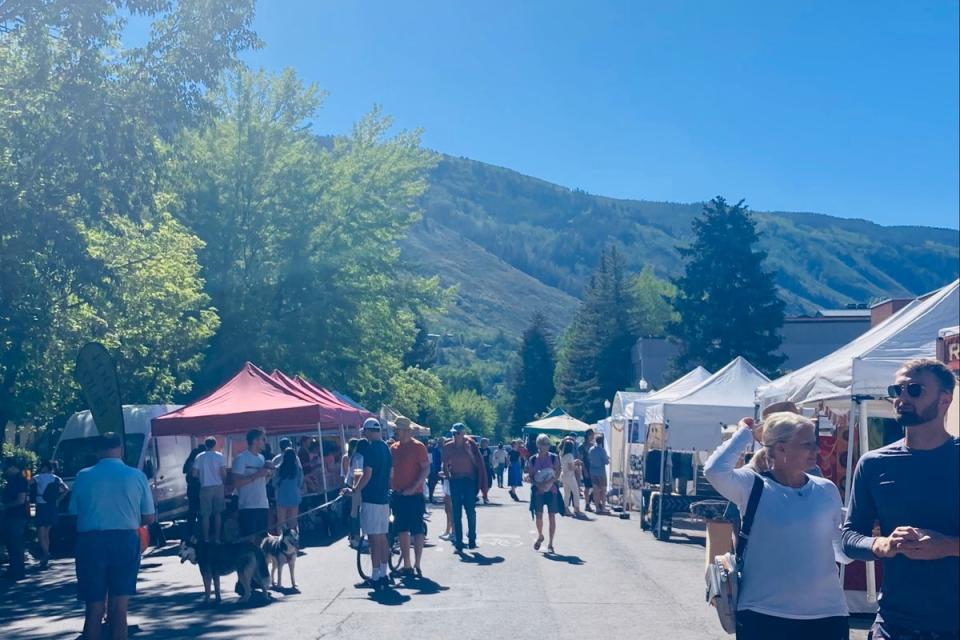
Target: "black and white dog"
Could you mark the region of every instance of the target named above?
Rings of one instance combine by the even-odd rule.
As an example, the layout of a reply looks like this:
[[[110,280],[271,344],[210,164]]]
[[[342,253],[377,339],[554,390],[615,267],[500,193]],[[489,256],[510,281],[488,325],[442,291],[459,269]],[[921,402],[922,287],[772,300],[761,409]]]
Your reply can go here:
[[[245,542],[218,544],[200,541],[193,535],[181,542],[179,552],[181,563],[188,561],[198,566],[204,584],[205,594],[205,601],[209,602],[211,594],[211,580],[214,587],[215,600],[218,605],[221,601],[220,577],[236,572],[238,580],[236,589],[242,603],[248,602],[257,587],[269,600],[269,574],[264,556],[260,549],[252,542]]]
[[[267,535],[261,544],[261,549],[266,561],[272,585],[282,588],[282,567],[286,564],[289,568],[291,586],[294,590],[297,586],[294,575],[295,564],[299,547],[299,537],[297,531],[290,529],[284,529],[280,536]]]

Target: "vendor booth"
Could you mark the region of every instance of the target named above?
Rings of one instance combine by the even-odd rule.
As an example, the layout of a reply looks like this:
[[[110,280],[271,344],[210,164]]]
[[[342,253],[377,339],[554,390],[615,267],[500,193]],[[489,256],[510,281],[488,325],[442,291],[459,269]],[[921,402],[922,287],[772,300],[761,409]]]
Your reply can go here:
[[[152,429],[156,436],[189,436],[196,442],[209,435],[217,436],[228,462],[238,453],[246,449],[245,433],[254,428],[263,428],[275,453],[279,439],[287,435],[296,443],[301,437],[309,443],[312,438],[318,438],[314,483],[307,482],[309,491],[322,502],[340,489],[339,453],[343,451],[346,437],[356,432],[369,413],[338,400],[328,391],[319,387],[310,387],[277,371],[269,375],[248,361],[236,375],[210,394],[182,408],[152,419]]]
[[[646,429],[645,413],[648,406],[679,397],[690,391],[709,378],[711,373],[699,366],[659,391],[653,392],[619,392],[615,395],[610,417],[599,422],[597,428],[605,435],[605,442],[610,458],[611,487],[622,487],[624,475],[626,475],[628,488],[625,495],[624,508],[629,509],[640,504],[640,493],[642,477],[640,472],[643,448],[643,439]]]
[[[757,389],[756,400],[761,408],[780,401],[790,401],[818,417],[821,427],[818,463],[825,476],[834,481],[848,506],[853,471],[860,454],[899,439],[902,435],[886,392],[902,362],[915,358],[935,358],[940,329],[955,325],[960,314],[960,280],[910,304],[883,322],[851,342],[823,358]],[[844,568],[844,587],[852,612],[875,611],[878,577],[875,563],[855,562]]]
[[[583,436],[590,426],[566,413],[562,408],[556,407],[542,418],[525,425],[523,429],[525,439],[532,435],[546,434],[557,437],[561,437],[573,433]]]
[[[397,419],[405,416],[388,405],[382,405],[379,415],[381,421],[387,425],[387,438],[394,437],[395,424]],[[417,424],[411,420],[410,425],[413,437],[422,440],[428,439],[431,435],[431,431],[428,427]]]
[[[717,497],[716,493],[702,477],[702,458],[720,444],[722,431],[727,425],[736,424],[742,417],[755,415],[754,393],[758,385],[769,382],[768,378],[742,357],[738,357],[692,389],[682,394],[666,394],[647,406],[645,414],[646,427],[645,448],[641,470],[645,486],[642,491],[643,509],[642,524],[650,529],[659,540],[671,536],[671,517],[677,513],[688,512],[692,503]]]

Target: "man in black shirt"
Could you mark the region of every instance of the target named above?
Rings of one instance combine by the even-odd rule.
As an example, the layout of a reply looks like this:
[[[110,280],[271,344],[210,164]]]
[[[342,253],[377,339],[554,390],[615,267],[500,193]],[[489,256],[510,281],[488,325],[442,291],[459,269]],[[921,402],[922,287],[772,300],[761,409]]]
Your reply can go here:
[[[944,419],[953,398],[955,377],[946,366],[936,360],[914,360],[904,364],[888,390],[898,421],[905,431],[905,439],[864,454],[857,465],[852,484],[852,499],[842,536],[844,554],[856,560],[882,560],[883,578],[877,617],[872,630],[873,640],[956,640],[960,631],[960,609],[957,598],[960,587],[960,439],[946,432]],[[873,536],[874,522],[879,522],[880,536]]]
[[[1,495],[3,511],[3,537],[9,557],[9,566],[5,577],[13,581],[22,580],[25,576],[24,538],[28,516],[28,507],[27,496],[29,488],[27,480],[23,476],[21,466],[15,458],[9,458],[4,464],[6,484]]]

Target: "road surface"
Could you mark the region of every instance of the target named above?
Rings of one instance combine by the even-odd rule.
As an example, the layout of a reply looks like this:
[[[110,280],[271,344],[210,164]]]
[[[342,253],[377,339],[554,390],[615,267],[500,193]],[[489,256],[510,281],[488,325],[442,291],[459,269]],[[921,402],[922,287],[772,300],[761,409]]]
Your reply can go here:
[[[430,525],[431,538],[422,563],[427,581],[378,593],[356,586],[355,554],[342,539],[325,546],[306,547],[296,566],[300,593],[276,594],[272,602],[246,608],[238,607],[230,579],[225,579],[224,603],[217,609],[202,608],[202,587],[196,566],[180,564],[174,547],[149,551],[142,564],[140,595],[131,600],[131,623],[140,626],[130,636],[137,639],[213,639],[410,640],[483,640],[524,637],[629,639],[720,640],[733,637],[722,633],[713,611],[703,603],[703,534],[676,528],[672,542],[658,542],[640,528],[636,513],[630,520],[591,515],[591,521],[560,518],[555,557],[532,550],[536,532],[525,503],[513,503],[504,490],[492,489],[492,505],[478,507],[479,548],[459,558],[449,544],[436,538],[444,524],[443,508],[433,507]],[[82,607],[74,600],[73,561],[58,560],[46,571],[0,593],[0,620],[6,640],[77,639],[82,628]],[[864,631],[853,631],[850,638],[865,639]],[[863,628],[864,619],[853,623]]]

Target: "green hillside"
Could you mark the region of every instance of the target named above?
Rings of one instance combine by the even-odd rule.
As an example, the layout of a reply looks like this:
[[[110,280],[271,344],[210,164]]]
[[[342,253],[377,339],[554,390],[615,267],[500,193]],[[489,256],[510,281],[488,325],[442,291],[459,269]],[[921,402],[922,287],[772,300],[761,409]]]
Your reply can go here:
[[[426,219],[412,231],[406,245],[418,252],[417,271],[440,274],[446,284],[461,283],[460,298],[449,319],[456,326],[499,327],[516,336],[534,307],[543,305],[561,330],[572,311],[572,305],[606,242],[621,243],[629,268],[638,270],[648,262],[663,276],[675,276],[683,266],[676,247],[690,241],[690,224],[703,205],[610,199],[573,190],[502,168],[463,158],[444,157],[431,175],[430,186],[422,201]],[[906,296],[927,292],[957,277],[960,254],[960,234],[954,230],[912,226],[885,227],[866,221],[809,213],[754,212],[764,247],[790,313],[862,302],[889,296]],[[735,201],[741,194],[722,194]]]

